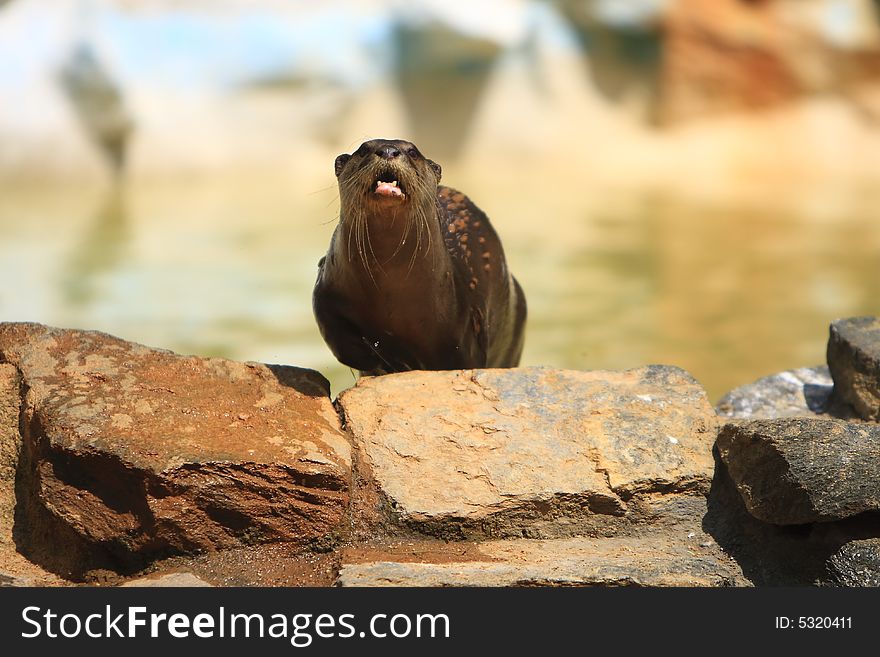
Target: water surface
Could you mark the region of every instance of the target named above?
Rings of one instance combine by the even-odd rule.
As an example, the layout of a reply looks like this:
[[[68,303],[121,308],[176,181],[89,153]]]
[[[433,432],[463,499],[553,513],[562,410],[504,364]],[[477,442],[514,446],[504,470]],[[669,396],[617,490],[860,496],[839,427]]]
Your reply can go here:
[[[522,180],[473,179],[466,190],[491,216],[502,237],[511,267],[526,291],[530,313],[523,364],[582,369],[634,367],[649,363],[670,363],[689,369],[706,387],[713,402],[730,388],[779,370],[823,362],[828,321],[839,316],[877,313],[880,294],[880,225],[875,212],[880,197],[870,190],[846,190],[822,203],[803,203],[795,195],[767,200],[699,202],[654,190],[578,190],[570,195],[523,195]],[[286,180],[193,179],[167,183],[137,183],[117,190],[63,186],[8,186],[0,190],[0,319],[37,321],[59,326],[97,329],[139,342],[181,352],[313,367],[330,378],[334,393],[352,384],[355,376],[325,348],[312,317],[310,297],[318,260],[325,251],[339,208],[331,175],[323,187]]]

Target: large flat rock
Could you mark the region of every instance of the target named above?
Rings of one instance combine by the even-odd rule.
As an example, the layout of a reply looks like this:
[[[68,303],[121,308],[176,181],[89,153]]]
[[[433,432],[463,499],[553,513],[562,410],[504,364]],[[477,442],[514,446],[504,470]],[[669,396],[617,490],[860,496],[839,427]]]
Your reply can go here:
[[[711,587],[748,584],[733,561],[719,552],[717,546],[704,540],[706,536],[682,531],[678,536],[659,534],[642,537],[596,538],[582,537],[548,540],[503,540],[478,543],[469,552],[467,560],[449,560],[435,554],[435,562],[405,561],[368,561],[360,563],[344,563],[337,580],[339,586],[580,586],[688,586]]]
[[[663,365],[622,372],[581,372],[534,368],[440,372],[413,372],[363,379],[339,397],[345,420],[369,476],[373,478],[393,519],[436,535],[534,535],[536,527],[544,525],[537,535],[553,535],[560,528],[592,517],[592,530],[599,533],[613,526],[612,519],[656,514],[639,502],[683,492],[706,492],[714,470],[711,450],[716,432],[716,416],[701,386],[684,371]]]
[[[328,382],[315,372],[295,368],[183,356],[137,345],[101,333],[55,329],[33,324],[0,324],[0,362],[15,366],[22,384],[20,491],[18,517],[25,545],[36,559],[72,571],[98,565],[137,567],[153,556],[276,541],[305,541],[326,535],[338,524],[347,508],[351,453],[328,395]]]
[[[719,434],[717,442],[718,451],[749,512],[761,521],[783,525],[837,520],[880,509],[880,426],[825,418],[782,418],[778,419],[747,421],[725,425]]]
[[[880,421],[880,320],[876,317],[858,317],[838,320],[831,324],[829,340],[827,348],[827,362],[834,381],[834,395],[836,399],[850,405],[861,418],[869,420]]]

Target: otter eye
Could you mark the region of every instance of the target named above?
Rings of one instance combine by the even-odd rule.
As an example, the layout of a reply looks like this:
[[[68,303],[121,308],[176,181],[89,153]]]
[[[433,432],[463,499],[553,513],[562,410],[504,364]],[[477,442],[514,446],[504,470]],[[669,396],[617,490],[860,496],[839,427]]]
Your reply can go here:
[[[409,157],[418,157],[421,155],[417,148],[414,147],[414,146],[410,146],[405,149],[405,151]]]

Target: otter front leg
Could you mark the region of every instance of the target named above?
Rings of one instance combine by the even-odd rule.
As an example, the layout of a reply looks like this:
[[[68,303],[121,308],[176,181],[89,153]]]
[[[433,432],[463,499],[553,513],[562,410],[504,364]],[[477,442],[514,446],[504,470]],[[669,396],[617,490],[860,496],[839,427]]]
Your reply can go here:
[[[334,355],[340,362],[361,372],[369,372],[382,368],[384,364],[370,344],[360,327],[346,316],[340,309],[338,305],[328,301],[324,295],[318,294],[317,289],[313,299],[313,310],[322,336]]]

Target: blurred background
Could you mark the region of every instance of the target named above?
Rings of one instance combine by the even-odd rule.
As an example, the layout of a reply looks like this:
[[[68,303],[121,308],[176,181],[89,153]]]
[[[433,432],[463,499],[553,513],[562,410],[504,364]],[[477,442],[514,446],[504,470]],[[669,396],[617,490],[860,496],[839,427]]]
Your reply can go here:
[[[488,213],[504,241],[509,264],[527,292],[530,314],[523,364],[585,369],[632,367],[654,362],[678,364],[702,380],[714,402],[728,389],[779,370],[823,362],[828,321],[839,316],[880,313],[880,0],[350,0],[0,0],[0,319],[102,330],[132,340],[181,352],[313,367],[329,377],[336,393],[355,379],[325,348],[311,315],[311,289],[339,212],[332,160],[372,137],[406,138],[443,166],[445,183],[463,189]]]

